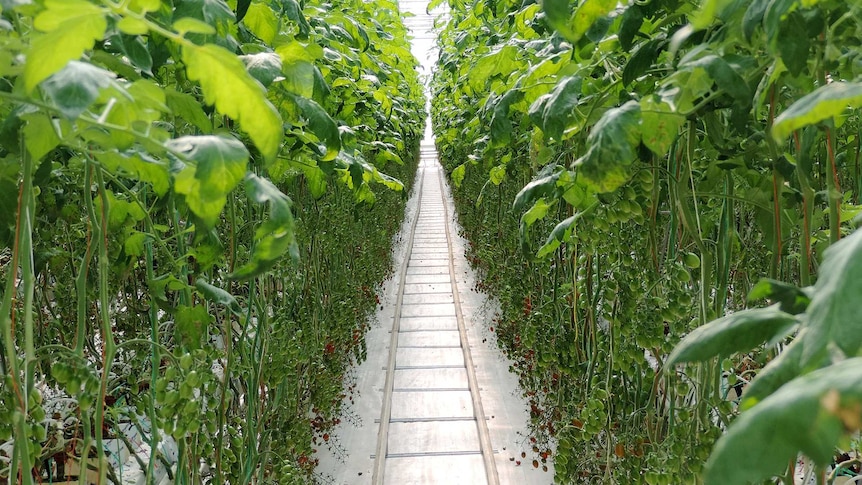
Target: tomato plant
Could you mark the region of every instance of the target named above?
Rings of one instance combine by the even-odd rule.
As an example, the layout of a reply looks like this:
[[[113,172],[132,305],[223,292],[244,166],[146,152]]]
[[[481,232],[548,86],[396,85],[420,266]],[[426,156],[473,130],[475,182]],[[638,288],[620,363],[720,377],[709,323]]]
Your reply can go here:
[[[4,282],[1,303],[0,412],[9,456],[0,462],[0,476],[26,484],[57,478],[90,466],[102,480],[117,480],[118,448],[126,448],[149,483],[167,472],[176,483],[287,483],[309,477],[311,446],[337,418],[347,365],[363,356],[364,320],[377,304],[372,290],[389,272],[389,249],[415,168],[425,101],[395,2],[259,0],[5,0],[0,5],[0,271]]]
[[[775,466],[751,467],[751,474],[720,475],[739,452],[761,457],[772,452],[733,432],[739,405],[728,396],[753,376],[794,357],[782,357],[787,319],[774,321],[778,342],[763,346],[769,337],[709,358],[696,367],[667,365],[680,338],[719,316],[740,314],[761,277],[790,281],[804,288],[829,271],[827,248],[852,232],[860,194],[859,6],[853,2],[768,0],[750,2],[665,0],[622,2],[600,0],[520,2],[505,1],[449,2],[451,17],[440,32],[441,53],[433,83],[432,117],[441,158],[455,186],[456,206],[471,243],[470,259],[483,270],[482,286],[501,300],[501,313],[493,328],[514,362],[531,405],[538,450],[556,447],[555,468],[559,482],[677,483],[680,477],[697,481],[718,437],[729,430],[716,447],[705,477],[721,484],[791,475]],[[786,465],[795,451],[805,451],[823,465],[836,437],[824,432],[820,449],[786,448],[774,454]],[[849,382],[836,388],[832,414],[856,401]],[[754,405],[746,422],[775,423]],[[725,454],[732,435],[749,446],[732,455]],[[834,334],[820,335],[818,343],[829,346]],[[850,358],[859,349],[841,349]]]

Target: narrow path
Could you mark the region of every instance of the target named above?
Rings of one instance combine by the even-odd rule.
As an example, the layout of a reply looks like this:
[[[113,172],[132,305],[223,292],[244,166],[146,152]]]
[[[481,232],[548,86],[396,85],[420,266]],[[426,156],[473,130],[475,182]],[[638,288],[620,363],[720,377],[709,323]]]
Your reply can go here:
[[[392,329],[372,484],[439,483],[454,479],[463,483],[499,484],[491,442],[464,321],[454,268],[448,210],[444,203],[441,169],[432,152],[423,154],[420,167],[419,182],[420,206],[407,245],[409,258],[402,268]]]
[[[552,465],[548,472],[532,467],[532,448],[526,436],[529,417],[526,403],[517,391],[517,378],[508,372],[510,363],[501,356],[487,330],[495,305],[473,291],[476,279],[464,256],[466,242],[459,235],[452,199],[439,161],[429,123],[420,148],[420,164],[414,190],[395,252],[395,276],[379,290],[383,305],[376,316],[377,322],[366,335],[367,360],[355,368],[351,395],[343,421],[333,432],[328,447],[317,450],[319,483],[359,485],[441,485],[540,485],[553,483]],[[405,20],[414,35],[412,50],[422,64],[422,73],[428,75],[436,57],[432,30],[434,18],[425,12],[426,0],[401,0],[400,8],[415,15]]]

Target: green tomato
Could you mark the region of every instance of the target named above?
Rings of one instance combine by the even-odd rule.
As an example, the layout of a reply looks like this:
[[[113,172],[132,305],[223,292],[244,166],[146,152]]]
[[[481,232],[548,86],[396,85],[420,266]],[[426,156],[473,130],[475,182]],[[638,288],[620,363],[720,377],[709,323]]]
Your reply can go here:
[[[695,254],[689,251],[684,257],[684,262],[687,267],[694,269],[699,268],[701,263],[699,257]]]

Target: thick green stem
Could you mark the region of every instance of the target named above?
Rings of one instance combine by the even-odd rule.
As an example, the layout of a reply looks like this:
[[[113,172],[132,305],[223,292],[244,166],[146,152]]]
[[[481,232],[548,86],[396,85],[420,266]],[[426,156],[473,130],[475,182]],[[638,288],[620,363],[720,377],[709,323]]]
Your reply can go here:
[[[99,275],[99,315],[102,329],[103,351],[102,371],[99,395],[95,405],[95,417],[96,427],[95,431],[96,449],[100,474],[104,472],[103,467],[105,466],[103,436],[107,389],[110,371],[116,352],[116,346],[112,328],[110,312],[109,281],[110,272],[107,237],[108,232],[108,200],[103,177],[100,167],[95,167],[97,189],[101,200],[101,214],[99,214],[99,225],[93,227],[99,227],[98,232],[94,234],[94,239],[98,241],[99,257],[98,261]],[[91,159],[88,163],[94,163]]]
[[[89,227],[88,236],[85,253],[80,264],[78,274],[75,281],[76,289],[77,306],[76,321],[77,326],[76,337],[75,352],[78,357],[83,357],[84,346],[84,342],[86,338],[87,318],[87,306],[88,302],[87,293],[87,283],[89,268],[93,255],[93,226],[97,222],[91,218],[89,222]],[[84,176],[86,190],[85,203],[88,214],[95,214],[95,210],[93,206],[92,194],[90,189],[92,182],[93,164],[86,162]]]
[[[159,432],[155,407],[156,399],[155,384],[158,378],[158,373],[160,365],[160,354],[158,346],[159,339],[158,318],[156,310],[157,303],[150,292],[148,316],[150,323],[151,357],[151,370],[149,390],[150,404],[148,411],[150,426],[150,454],[146,468],[146,483],[152,483],[154,475],[156,457],[158,453]],[[154,270],[153,239],[148,237],[145,246],[146,268],[147,283],[151,282],[155,279]],[[148,229],[152,234],[154,229],[150,223]],[[145,190],[141,197],[146,198]]]

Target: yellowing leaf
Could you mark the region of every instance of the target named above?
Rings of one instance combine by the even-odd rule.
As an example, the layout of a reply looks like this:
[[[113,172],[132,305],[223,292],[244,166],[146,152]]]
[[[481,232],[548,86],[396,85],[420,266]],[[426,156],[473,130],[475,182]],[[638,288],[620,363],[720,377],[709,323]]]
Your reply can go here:
[[[187,33],[192,33],[208,35],[217,33],[214,27],[200,20],[190,17],[183,17],[174,22],[172,28],[184,36]]]
[[[107,25],[105,12],[91,3],[80,0],[50,0],[45,3],[47,9],[38,15],[34,21],[35,28],[48,32],[42,35],[35,36],[28,52],[24,73],[26,91],[31,92],[40,82],[61,69],[71,60],[78,59],[88,49],[92,48],[96,40],[103,38]]]
[[[460,187],[462,183],[465,176],[466,168],[466,164],[462,164],[453,170],[451,176],[456,188]]]
[[[146,34],[149,30],[148,25],[143,21],[139,19],[131,17],[125,17],[117,22],[117,28],[123,33],[129,35],[141,35]]]
[[[278,33],[279,22],[275,14],[271,8],[263,3],[252,3],[243,19],[243,22],[253,34],[267,44],[271,44]]]
[[[132,11],[143,13],[155,11],[159,10],[161,6],[161,0],[132,0],[129,7]]]
[[[220,46],[209,44],[201,46],[188,44],[183,47],[182,56],[189,78],[201,84],[205,100],[209,104],[214,104],[219,111],[239,121],[241,128],[252,140],[268,162],[273,161],[278,152],[283,134],[282,120],[275,108],[267,99],[263,88],[246,70],[241,60],[236,56]]]

